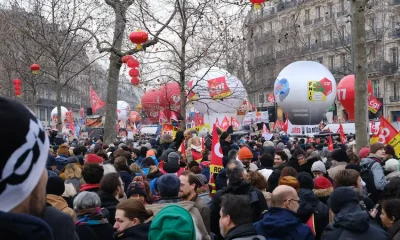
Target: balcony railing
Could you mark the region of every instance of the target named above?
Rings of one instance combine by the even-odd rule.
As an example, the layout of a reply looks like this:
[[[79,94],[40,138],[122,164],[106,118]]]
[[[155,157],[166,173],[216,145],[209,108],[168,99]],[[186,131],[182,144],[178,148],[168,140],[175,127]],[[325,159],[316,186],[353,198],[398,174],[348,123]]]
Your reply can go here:
[[[389,101],[392,102],[400,102],[400,96],[389,96]]]

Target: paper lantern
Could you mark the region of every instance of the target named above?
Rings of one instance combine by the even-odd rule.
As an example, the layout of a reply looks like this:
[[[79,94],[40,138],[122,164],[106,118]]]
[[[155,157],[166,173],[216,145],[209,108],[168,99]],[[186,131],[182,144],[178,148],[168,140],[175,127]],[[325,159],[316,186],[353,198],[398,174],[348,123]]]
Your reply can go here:
[[[134,68],[129,71],[129,75],[133,78],[140,76],[139,75],[139,70]]]
[[[136,87],[137,86],[140,84],[140,79],[136,77],[133,77],[131,80],[132,85]]]
[[[259,10],[261,8],[261,4],[264,3],[264,0],[251,0],[249,1],[253,4],[254,8],[254,9]]]
[[[142,48],[142,44],[146,42],[148,39],[148,33],[144,32],[144,31],[139,30],[135,32],[132,32],[130,35],[130,39],[133,43],[137,44],[137,50],[141,50]]]
[[[139,63],[140,64],[138,60],[132,57],[132,58],[127,61],[127,63],[128,67],[132,68],[136,68],[139,67]]]
[[[32,64],[30,67],[33,73],[33,74],[37,75],[38,74],[40,69],[40,65],[38,64]]]

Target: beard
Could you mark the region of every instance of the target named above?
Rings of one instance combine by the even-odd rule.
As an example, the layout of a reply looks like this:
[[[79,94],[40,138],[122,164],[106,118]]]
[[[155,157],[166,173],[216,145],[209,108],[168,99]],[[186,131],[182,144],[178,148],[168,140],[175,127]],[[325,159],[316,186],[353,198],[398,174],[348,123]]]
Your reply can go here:
[[[179,197],[183,199],[184,200],[188,200],[188,196],[189,197],[191,193],[190,192],[186,193],[182,192],[179,192]]]
[[[38,184],[32,193],[31,192],[30,198],[28,203],[28,207],[27,212],[29,214],[40,218],[44,218],[46,206],[46,197],[45,192],[44,192],[41,190],[39,185]]]

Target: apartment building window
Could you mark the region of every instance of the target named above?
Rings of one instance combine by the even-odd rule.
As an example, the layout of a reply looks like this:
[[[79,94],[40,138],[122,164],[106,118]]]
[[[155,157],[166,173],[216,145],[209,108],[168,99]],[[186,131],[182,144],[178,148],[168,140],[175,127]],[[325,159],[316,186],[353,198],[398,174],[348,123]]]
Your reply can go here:
[[[40,108],[39,111],[39,115],[40,121],[46,121],[46,110],[44,108]]]
[[[376,29],[376,21],[375,17],[371,17],[369,21],[370,21],[370,27],[374,32]]]
[[[392,83],[393,85],[393,95],[395,99],[398,99],[399,97],[398,83],[394,82]]]
[[[340,11],[343,12],[345,11],[345,0],[340,0],[339,3]]]
[[[271,31],[272,33],[273,29],[273,22],[269,22],[269,31]]]
[[[328,12],[327,12],[331,18],[333,15],[333,3],[328,3],[327,8],[328,8]]]
[[[391,16],[390,19],[391,25],[391,29],[393,30],[397,29],[396,28],[397,22],[396,24],[397,20],[396,22],[396,16]]]
[[[373,87],[373,95],[376,97],[380,97],[379,85],[379,81],[378,80],[374,80],[372,81]]]
[[[306,38],[307,42],[306,41],[307,47],[309,47],[311,46],[311,34],[307,34]]]
[[[333,32],[332,28],[329,28],[328,31],[328,41],[331,42],[333,41]]]
[[[315,34],[316,41],[314,42],[318,44],[321,40],[321,32],[319,31],[318,30]]]
[[[281,19],[281,23],[283,27],[287,27],[287,21],[285,17],[282,17]]]
[[[398,63],[398,49],[399,48],[395,47],[390,49],[391,59],[392,63],[396,65],[397,67]]]
[[[264,98],[264,94],[259,94],[259,99],[258,97],[259,102],[258,100],[259,104],[261,104],[265,103]]]
[[[340,54],[340,63],[342,68],[345,73],[346,69],[346,57],[343,53],[341,56]]]
[[[345,26],[343,25],[341,26],[340,27],[340,37],[345,37]]]
[[[305,11],[305,19],[306,21],[310,21],[310,10],[308,9],[306,10]]]
[[[321,8],[322,7],[318,6],[316,8],[316,17],[319,19],[321,16]]]
[[[376,45],[372,45],[374,46],[371,46],[371,54],[370,52],[371,56],[371,57],[374,61],[376,57]]]
[[[334,67],[334,56],[329,56],[329,69],[331,69],[331,71]]]

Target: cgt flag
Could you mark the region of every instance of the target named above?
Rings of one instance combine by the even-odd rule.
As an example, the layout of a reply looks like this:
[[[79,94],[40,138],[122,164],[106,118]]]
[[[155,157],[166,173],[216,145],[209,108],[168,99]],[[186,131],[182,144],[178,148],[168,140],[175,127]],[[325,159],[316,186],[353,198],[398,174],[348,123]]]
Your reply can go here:
[[[222,161],[223,155],[221,147],[219,140],[219,136],[217,131],[217,127],[215,123],[213,126],[212,137],[212,156],[210,166],[210,171],[213,173],[218,173],[223,167]]]
[[[93,113],[97,113],[95,112],[105,106],[105,102],[102,101],[94,90],[92,86],[90,86],[90,99],[92,110]]]
[[[378,142],[382,143],[383,144],[389,144],[393,146],[393,147],[397,147],[390,144],[390,141],[395,138],[398,134],[398,133],[397,129],[393,127],[391,123],[387,121],[384,117],[381,117],[380,119],[380,123],[379,130],[371,137],[370,142],[372,144]]]

